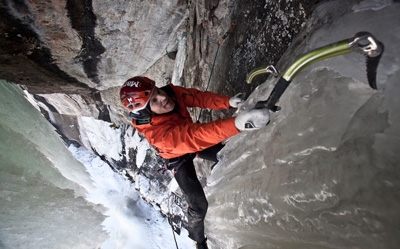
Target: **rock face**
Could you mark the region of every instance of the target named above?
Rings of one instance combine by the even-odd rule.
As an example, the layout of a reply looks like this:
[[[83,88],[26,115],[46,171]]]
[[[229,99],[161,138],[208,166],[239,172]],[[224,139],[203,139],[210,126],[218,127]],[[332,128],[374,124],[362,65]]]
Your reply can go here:
[[[275,64],[297,34],[306,28],[306,22],[316,4],[322,1],[282,0],[275,1],[213,0],[192,1],[172,0],[139,1],[59,0],[40,1],[26,0],[19,1],[5,0],[0,3],[1,13],[0,20],[0,78],[25,86],[41,104],[42,112],[66,139],[88,147],[81,135],[82,117],[90,117],[107,122],[121,128],[121,142],[133,134],[132,128],[128,128],[130,121],[119,102],[119,88],[127,78],[136,75],[145,75],[155,80],[159,86],[171,81],[176,84],[232,95],[239,92],[249,93],[264,79],[260,76],[251,86],[244,84],[246,75],[250,70],[261,65]],[[135,181],[139,191],[141,186],[137,181],[143,177],[160,183],[161,187],[166,187],[166,180],[154,177],[157,161],[153,152],[149,149],[146,165],[136,165],[136,155],[138,148],[128,148],[121,152],[121,161],[112,160],[92,147],[90,149],[97,153],[115,169],[128,174]],[[216,114],[204,111],[201,120],[209,120]],[[159,200],[147,200],[161,206],[165,205]],[[146,189],[140,191],[146,199]],[[199,113],[193,112],[195,118]]]
[[[168,1],[129,3],[125,3],[81,1],[49,1],[42,3],[35,1],[23,1],[16,3],[12,1],[6,1],[3,6],[8,15],[6,16],[9,26],[3,28],[12,33],[4,34],[5,42],[14,39],[14,43],[20,39],[20,46],[27,51],[18,51],[21,56],[23,52],[36,62],[45,62],[55,67],[51,70],[61,76],[61,72],[65,73],[64,77],[82,84],[90,88],[101,90],[120,85],[122,80],[132,74],[142,74],[164,55],[167,46],[176,40],[177,32],[184,27],[186,6],[175,1]],[[39,67],[48,66],[40,63]],[[33,81],[25,84],[32,85]],[[59,69],[58,73],[55,68]]]
[[[186,12],[186,5],[177,1],[136,2],[110,3],[87,1],[48,1],[44,2],[30,1],[5,1],[2,5],[2,12],[7,14],[2,17],[2,63],[4,67],[1,73],[1,77],[10,81],[28,86],[30,92],[46,94],[52,93],[81,95],[85,102],[96,105],[91,111],[92,116],[108,121],[119,118],[109,117],[107,104],[108,95],[113,96],[110,100],[111,104],[117,106],[115,113],[121,112],[114,97],[118,91],[111,90],[120,86],[127,77],[139,74],[143,74],[164,55],[169,45],[175,42],[178,32],[185,30]],[[63,115],[61,106],[57,112]]]
[[[119,125],[131,123],[120,103],[118,97],[119,88],[127,78],[136,75],[145,75],[155,80],[158,85],[165,85],[173,79],[173,83],[231,95],[241,91],[249,94],[258,82],[250,86],[243,84],[246,74],[257,65],[275,63],[289,45],[292,39],[305,25],[307,17],[315,6],[307,1],[270,1],[219,1],[123,1],[115,2],[71,0],[67,1],[19,1],[5,0],[0,5],[2,12],[0,26],[1,33],[0,40],[0,78],[25,86],[42,104],[43,112],[67,139],[83,144],[79,137],[79,131],[69,128],[73,126],[78,128],[77,119],[80,116],[90,117]],[[212,118],[207,111],[201,116],[206,120]]]
[[[107,107],[113,108],[110,119],[115,122],[122,122],[121,111],[116,98],[117,88],[130,76],[143,74],[152,77],[159,84],[165,84],[171,79],[174,62],[171,55],[176,52],[182,38],[186,38],[183,42],[187,49],[182,77],[185,85],[204,87],[210,75],[210,71],[215,57],[215,75],[213,79],[213,89],[218,90],[218,81],[228,77],[230,86],[225,88],[225,93],[234,93],[236,80],[242,81],[247,71],[260,62],[270,63],[276,61],[288,45],[293,37],[305,24],[305,20],[313,5],[308,3],[304,5],[299,1],[286,2],[282,1],[266,3],[262,1],[253,1],[249,3],[245,1],[155,1],[115,2],[71,0],[67,1],[16,1],[6,0],[1,3],[2,14],[1,19],[1,78],[27,86],[31,93],[40,94],[58,93],[63,94],[78,94],[84,97],[85,101],[95,103],[100,112],[104,112]],[[234,31],[223,46],[219,46],[223,36],[231,27],[231,21],[236,23]],[[219,56],[214,55],[219,47]],[[96,117],[96,110],[91,111]]]

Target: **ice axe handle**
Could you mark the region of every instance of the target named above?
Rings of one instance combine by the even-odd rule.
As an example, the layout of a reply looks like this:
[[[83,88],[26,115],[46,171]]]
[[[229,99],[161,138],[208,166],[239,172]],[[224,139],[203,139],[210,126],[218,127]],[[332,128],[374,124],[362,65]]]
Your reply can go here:
[[[278,105],[277,107],[276,104],[290,83],[290,81],[286,81],[284,78],[280,78],[276,85],[275,86],[267,100],[257,102],[255,106],[256,109],[267,108],[274,112],[276,112],[280,110],[281,109]]]

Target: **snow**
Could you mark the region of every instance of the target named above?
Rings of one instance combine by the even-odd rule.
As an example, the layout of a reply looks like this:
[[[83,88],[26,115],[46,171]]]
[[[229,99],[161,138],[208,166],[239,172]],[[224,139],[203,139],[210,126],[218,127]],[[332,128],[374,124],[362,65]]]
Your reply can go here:
[[[139,194],[134,185],[121,175],[113,172],[109,166],[99,158],[83,147],[76,147],[72,145],[68,148],[73,154],[86,168],[95,186],[95,190],[88,193],[87,199],[92,202],[103,206],[108,210],[104,213],[107,217],[102,224],[104,228],[108,233],[110,237],[102,245],[101,249],[127,249],[135,248],[139,249],[158,248],[175,248],[174,236],[166,217],[163,216],[149,204],[142,199]],[[183,229],[180,236],[176,235],[177,242],[180,248],[190,248],[195,245],[187,236],[187,231]]]
[[[129,148],[137,149],[136,160],[136,164],[139,169],[143,164],[145,160],[146,156],[146,151],[150,149],[150,145],[147,141],[147,140],[141,138],[138,133],[134,130],[133,126],[131,126],[125,131],[124,138],[125,144],[125,148],[126,152]],[[129,154],[127,156],[127,160],[130,161]]]
[[[92,117],[85,117],[81,116],[78,118],[78,122],[80,129],[80,136],[82,142],[86,148],[91,148],[95,150],[99,155],[107,155],[108,159],[120,160],[121,158],[122,145],[120,140],[121,136],[121,132],[120,129],[113,129],[109,126],[113,124],[99,120],[97,120]]]
[[[2,248],[68,248],[139,249],[176,248],[174,235],[179,248],[194,248],[194,242],[188,238],[187,230],[182,229],[180,236],[173,233],[166,217],[158,210],[143,200],[140,193],[130,181],[120,174],[113,171],[107,163],[86,148],[72,145],[67,149],[64,143],[53,127],[36,108],[37,104],[32,96],[23,96],[18,86],[1,81],[1,93],[0,100],[2,104],[1,137],[0,143],[2,163],[0,169],[1,182],[0,180],[1,220]],[[81,117],[79,123],[81,130],[81,137],[89,147],[107,158],[119,160],[122,149],[120,129],[112,129],[109,123],[88,117]],[[147,143],[134,134],[130,139],[128,134],[132,134],[132,129],[125,134],[127,146],[134,144],[140,147],[137,158],[139,163],[144,160]],[[157,186],[151,186],[153,192],[146,192],[148,198],[163,198],[157,190]],[[139,176],[141,184],[149,184],[149,180]],[[162,206],[163,210],[170,207]]]
[[[86,148],[91,148],[92,152],[82,147],[78,148],[71,144],[69,149],[78,160],[84,165],[92,180],[95,188],[88,193],[87,200],[93,203],[101,205],[106,208],[105,214],[107,217],[102,225],[109,235],[109,239],[103,243],[102,249],[155,248],[175,248],[174,236],[176,236],[177,242],[180,248],[190,248],[194,246],[193,241],[189,239],[187,231],[183,228],[180,235],[174,235],[166,217],[162,216],[160,208],[166,210],[173,208],[163,201],[167,198],[160,191],[159,183],[151,181],[142,174],[132,175],[135,181],[134,185],[125,177],[115,172],[99,157],[93,154],[92,150],[101,156],[118,161],[122,159],[122,149],[128,152],[130,148],[136,150],[136,164],[139,169],[145,161],[147,150],[151,148],[146,139],[142,139],[131,125],[126,130],[118,128],[114,129],[110,128],[111,123],[95,119],[91,117],[79,117],[78,120],[81,139]],[[145,201],[142,197],[161,204],[161,207],[153,206]],[[121,135],[124,131],[124,146],[121,142]],[[129,153],[125,155],[129,158]]]

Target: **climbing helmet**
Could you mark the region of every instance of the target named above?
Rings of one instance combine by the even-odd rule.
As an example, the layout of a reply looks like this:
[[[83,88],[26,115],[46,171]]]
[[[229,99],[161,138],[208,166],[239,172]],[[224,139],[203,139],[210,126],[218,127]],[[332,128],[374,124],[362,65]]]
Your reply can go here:
[[[127,109],[132,112],[137,112],[141,110],[145,109],[155,88],[155,82],[147,77],[140,76],[136,76],[127,80],[123,85],[120,91],[120,99],[123,105]]]

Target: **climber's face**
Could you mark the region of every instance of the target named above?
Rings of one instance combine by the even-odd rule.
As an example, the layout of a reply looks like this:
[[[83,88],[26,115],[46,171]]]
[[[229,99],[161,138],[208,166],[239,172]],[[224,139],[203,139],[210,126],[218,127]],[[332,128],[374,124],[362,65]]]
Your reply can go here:
[[[166,92],[156,87],[155,87],[154,91],[151,97],[149,102],[151,111],[157,114],[162,114],[167,113],[173,110],[175,106],[175,102],[172,99],[172,98],[167,95]]]

